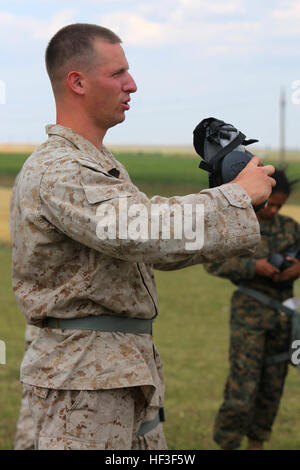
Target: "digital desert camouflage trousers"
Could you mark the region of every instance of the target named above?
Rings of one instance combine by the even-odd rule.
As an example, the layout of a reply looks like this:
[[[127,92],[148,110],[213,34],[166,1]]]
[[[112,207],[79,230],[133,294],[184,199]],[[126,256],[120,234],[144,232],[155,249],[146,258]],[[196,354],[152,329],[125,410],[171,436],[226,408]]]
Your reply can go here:
[[[35,436],[34,431],[34,426],[28,402],[28,396],[27,391],[23,388],[21,404],[19,416],[16,428],[16,433],[14,446],[14,450],[34,450],[34,440]]]
[[[23,387],[21,403],[20,409],[19,416],[16,426],[16,433],[15,437],[14,450],[34,450],[34,426],[33,422],[29,408],[28,399],[28,395],[26,389]],[[27,325],[25,332],[25,352],[29,347],[33,340],[39,335],[39,328],[31,325]]]
[[[152,430],[138,437],[137,433],[141,424],[154,419],[158,413],[159,407],[145,407],[145,399],[139,387],[108,390],[85,391],[71,391],[47,389],[28,385],[23,385],[27,392],[29,405],[35,429],[35,449],[40,450],[161,450],[167,449],[161,422]]]
[[[154,429],[138,437],[136,435],[141,424],[150,421],[156,417],[159,410],[158,406],[148,406],[140,387],[135,387],[120,389],[89,391],[77,391],[53,390],[24,384],[19,417],[17,426],[14,449],[19,450],[47,449],[70,450],[82,449],[161,450],[167,449],[162,424],[158,424]],[[40,329],[29,325],[26,329],[25,340],[27,349],[38,334]]]
[[[214,430],[214,440],[224,449],[235,449],[239,447],[244,436],[256,441],[265,441],[269,439],[274,421],[277,414],[287,372],[288,362],[282,362],[270,365],[263,365],[265,358],[281,352],[288,351],[291,329],[291,322],[288,316],[263,306],[253,299],[241,293],[234,293],[231,306],[230,365],[230,370],[225,387],[224,400],[215,419]]]

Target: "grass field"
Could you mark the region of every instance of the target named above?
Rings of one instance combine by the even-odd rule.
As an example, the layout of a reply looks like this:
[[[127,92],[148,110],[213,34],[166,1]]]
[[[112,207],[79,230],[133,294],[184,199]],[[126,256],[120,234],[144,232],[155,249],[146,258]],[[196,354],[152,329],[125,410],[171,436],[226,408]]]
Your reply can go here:
[[[151,152],[146,150],[130,151],[123,148],[116,148],[115,156],[125,165],[134,183],[144,184],[144,188],[150,194],[156,193],[162,189],[164,195],[168,196],[176,193],[175,189],[180,192],[180,195],[198,191],[208,186],[208,177],[206,172],[198,168],[201,159],[194,152],[186,150],[185,153],[180,153],[180,149],[175,149],[163,152],[158,149]],[[29,154],[28,152],[17,153],[11,152],[0,153],[0,186],[12,186],[14,180],[16,175],[22,166]],[[288,161],[287,172],[291,179],[300,179],[300,153],[298,161],[292,160]],[[295,187],[295,193],[291,198],[291,203],[296,203],[300,202],[300,180]],[[274,163],[276,166],[276,158],[272,160],[268,158],[265,163]],[[271,154],[274,158],[277,154]],[[290,154],[294,157],[294,152]]]
[[[155,272],[160,304],[160,314],[154,325],[154,339],[162,357],[166,379],[166,399],[165,403],[167,419],[164,427],[170,449],[217,449],[211,437],[214,416],[221,403],[223,388],[228,369],[228,341],[229,299],[234,287],[227,281],[209,276],[200,265],[173,272]],[[12,293],[10,277],[11,267],[11,248],[7,242],[0,244],[0,295],[2,311],[0,318],[0,340],[5,340],[7,351],[7,365],[0,365],[0,449],[8,449],[12,448],[21,395],[21,387],[19,381],[19,368],[24,348],[24,331],[25,323]],[[195,159],[180,159],[176,156],[161,157],[157,154],[152,156],[122,154],[120,158],[126,165],[130,173],[143,191],[151,195],[158,193],[165,195],[178,194],[199,190],[201,176]],[[300,424],[298,418],[300,411],[300,374],[291,366],[271,441],[265,446],[269,449],[300,449]],[[1,233],[5,224],[7,229],[7,215],[11,184],[25,156],[12,157],[11,154],[4,157],[0,155],[0,180],[6,181],[7,187],[0,190],[0,217],[6,221],[4,225],[0,225]],[[300,198],[296,195],[287,210],[300,221]],[[300,281],[296,281],[296,295],[300,296]],[[300,165],[295,163],[294,172],[300,175]],[[184,184],[180,178],[182,172]],[[188,165],[180,165],[189,161]],[[203,187],[206,182],[203,178]]]
[[[160,314],[154,326],[154,339],[162,357],[166,379],[166,399],[165,403],[167,420],[164,426],[170,449],[217,449],[211,437],[214,416],[221,403],[224,382],[228,371],[227,351],[228,347],[229,298],[233,288],[227,281],[208,276],[200,265],[175,272],[155,272],[160,302]],[[0,249],[0,293],[2,309],[0,320],[0,338],[6,342],[7,352],[7,365],[0,365],[0,449],[8,449],[12,447],[21,394],[21,387],[19,383],[19,369],[24,347],[24,321],[14,299],[10,284],[10,247],[2,245]],[[274,430],[271,442],[267,444],[267,449],[299,449],[300,424],[298,418],[300,411],[300,374],[290,366],[284,396]],[[297,291],[300,296],[300,287],[298,283]]]

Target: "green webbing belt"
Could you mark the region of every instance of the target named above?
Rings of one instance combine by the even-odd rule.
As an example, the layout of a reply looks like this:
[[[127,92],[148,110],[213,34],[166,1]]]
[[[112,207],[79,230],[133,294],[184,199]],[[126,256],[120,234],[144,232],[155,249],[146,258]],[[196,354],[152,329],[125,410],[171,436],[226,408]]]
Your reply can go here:
[[[154,419],[150,421],[142,423],[138,431],[137,436],[138,437],[142,435],[147,433],[153,429],[161,422],[165,421],[164,407],[161,407],[158,413]]]
[[[123,317],[111,316],[106,315],[92,316],[90,316],[79,318],[64,319],[47,317],[43,322],[43,328],[64,329],[69,329],[90,330],[110,332],[118,332],[138,334],[152,334],[152,326],[153,320]]]
[[[240,285],[237,290],[255,299],[261,303],[267,306],[280,312],[284,312],[286,314],[292,316],[294,314],[294,310],[284,305],[280,302],[260,292],[242,285]],[[291,352],[282,352],[270,357],[265,359],[264,364],[268,365],[285,361],[289,361],[291,356]]]
[[[81,318],[64,319],[52,318],[48,317],[43,322],[43,328],[64,329],[69,329],[90,330],[112,332],[118,332],[138,334],[152,334],[152,326],[153,320],[120,317],[114,316],[101,315],[99,316],[89,316]],[[137,437],[147,433],[156,427],[161,422],[165,421],[164,409],[162,406],[154,419],[150,421],[141,424],[137,434]]]
[[[48,317],[43,322],[43,328],[91,330],[111,332],[120,332],[138,334],[152,334],[152,326],[153,320],[120,317],[114,316],[101,315],[99,316],[89,316],[81,318],[63,319],[52,318]],[[165,421],[164,409],[162,406],[156,416],[153,420],[141,424],[137,434],[137,437],[147,433],[156,427],[161,422]]]
[[[260,292],[242,285],[240,285],[239,287],[238,285],[238,290],[252,297],[267,306],[278,311],[284,312],[288,315],[293,315],[294,311],[294,310],[287,307],[280,302]]]
[[[291,357],[291,353],[289,352],[283,352],[269,357],[264,360],[264,364],[267,365],[271,365],[277,363],[290,361]]]

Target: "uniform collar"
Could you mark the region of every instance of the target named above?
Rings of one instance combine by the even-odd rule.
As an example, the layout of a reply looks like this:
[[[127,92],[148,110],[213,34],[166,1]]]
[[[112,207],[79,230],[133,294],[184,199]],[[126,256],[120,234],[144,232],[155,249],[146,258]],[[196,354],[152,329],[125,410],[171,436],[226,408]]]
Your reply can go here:
[[[108,171],[116,167],[115,162],[113,157],[104,145],[102,151],[98,150],[91,142],[70,128],[57,124],[51,124],[46,126],[46,133],[50,136],[58,136],[65,139],[71,143],[81,152],[84,159],[91,160],[105,167]]]
[[[268,235],[269,234],[275,234],[281,230],[280,223],[279,215],[277,214],[275,214],[272,219],[271,219],[267,221],[259,221],[261,233],[264,234]]]

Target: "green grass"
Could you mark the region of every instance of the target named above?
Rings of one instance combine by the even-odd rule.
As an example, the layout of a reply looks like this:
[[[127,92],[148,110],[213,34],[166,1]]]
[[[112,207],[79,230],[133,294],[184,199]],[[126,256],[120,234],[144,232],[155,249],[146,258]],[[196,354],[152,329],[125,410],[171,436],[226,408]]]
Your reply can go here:
[[[23,317],[20,312],[12,291],[10,275],[11,271],[11,252],[10,247],[1,244],[0,249],[0,291],[1,307],[2,313],[0,317],[0,339],[6,343],[6,365],[0,365],[0,449],[8,449],[12,447],[15,430],[15,424],[19,410],[21,393],[21,386],[19,380],[19,369],[21,360],[24,350],[24,330],[25,322]]]
[[[233,287],[228,281],[209,276],[200,265],[173,272],[155,272],[160,304],[160,314],[154,325],[154,340],[160,352],[164,366],[166,381],[166,398],[165,403],[167,420],[164,427],[170,449],[217,449],[211,437],[214,418],[221,403],[224,384],[228,369],[229,301]],[[21,396],[21,387],[19,381],[19,368],[24,350],[24,332],[25,322],[13,295],[10,278],[11,266],[11,252],[9,246],[1,245],[0,250],[0,294],[2,309],[0,320],[0,340],[6,341],[7,353],[7,365],[0,365],[0,449],[10,449],[13,445],[16,421],[18,416]],[[199,160],[192,158],[182,158],[176,155],[165,157],[140,153],[131,155],[120,153],[117,157],[125,164],[133,180],[139,185],[140,189],[149,195],[160,194],[167,196],[197,191],[201,185],[206,186],[206,175],[197,168]],[[266,444],[268,449],[299,449],[300,424],[298,417],[300,413],[300,374],[291,366],[286,384],[285,391],[270,443]],[[22,163],[26,159],[26,155],[0,155],[0,184],[4,181],[11,184]],[[289,171],[292,177],[300,176],[300,163],[291,163]],[[299,190],[295,192],[293,203],[300,203]],[[296,294],[300,297],[300,280],[296,284]]]
[[[125,165],[133,181],[137,183],[145,183],[152,186],[157,184],[178,185],[182,185],[194,191],[206,187],[208,178],[206,173],[198,169],[199,162],[199,158],[183,158],[178,155],[169,155],[166,157],[159,153],[144,153],[140,152],[134,153],[119,152],[114,155]],[[27,154],[8,154],[2,153],[0,156],[0,185],[1,179],[10,182],[16,175],[22,166],[28,156]]]
[[[166,395],[165,404],[167,420],[164,427],[170,449],[217,449],[211,437],[214,418],[222,399],[223,388],[228,368],[227,352],[228,348],[228,338],[229,300],[233,287],[227,281],[209,276],[200,265],[173,272],[155,272],[160,303],[160,314],[154,325],[154,340],[163,361],[166,380]],[[13,445],[15,426],[19,410],[21,395],[21,387],[19,383],[19,368],[24,349],[24,320],[14,299],[10,284],[10,247],[2,245],[0,249],[0,277],[2,314],[0,318],[0,338],[6,342],[7,350],[7,365],[0,365],[0,449],[10,449]],[[298,417],[300,413],[300,374],[291,366],[287,381],[284,395],[271,440],[267,445],[267,449],[299,449],[300,424]],[[300,295],[300,285],[297,284],[298,295]]]
[[[115,153],[116,158],[125,165],[134,183],[141,185],[147,193],[156,194],[162,189],[164,195],[168,196],[176,194],[181,195],[196,192],[208,186],[208,177],[206,172],[198,168],[200,157],[177,153],[170,153],[166,155],[161,152],[146,152],[139,151],[130,153],[118,150]],[[12,186],[14,179],[28,156],[28,154],[0,153],[0,185],[5,186]],[[287,173],[291,179],[300,179],[300,162],[290,161],[288,164]],[[289,201],[292,205],[300,201],[300,180]],[[267,159],[265,163],[272,163],[276,165],[278,162]]]
[[[221,404],[224,384],[228,371],[229,323],[229,303],[231,294],[234,288],[228,281],[209,276],[200,265],[182,270],[171,272],[156,272],[156,276],[160,303],[160,315],[155,330],[155,337],[164,363],[166,378],[166,405],[167,419],[165,430],[171,449],[217,449],[212,439],[212,430],[215,414]],[[300,425],[298,418],[300,411],[299,393],[300,389],[300,374],[291,366],[284,394],[271,441],[265,445],[269,449],[300,449],[299,438]],[[300,294],[300,284],[297,282],[297,293]]]
[[[15,176],[21,168],[28,156],[28,154],[16,153],[1,153],[0,156],[0,174],[3,175],[11,175]]]

